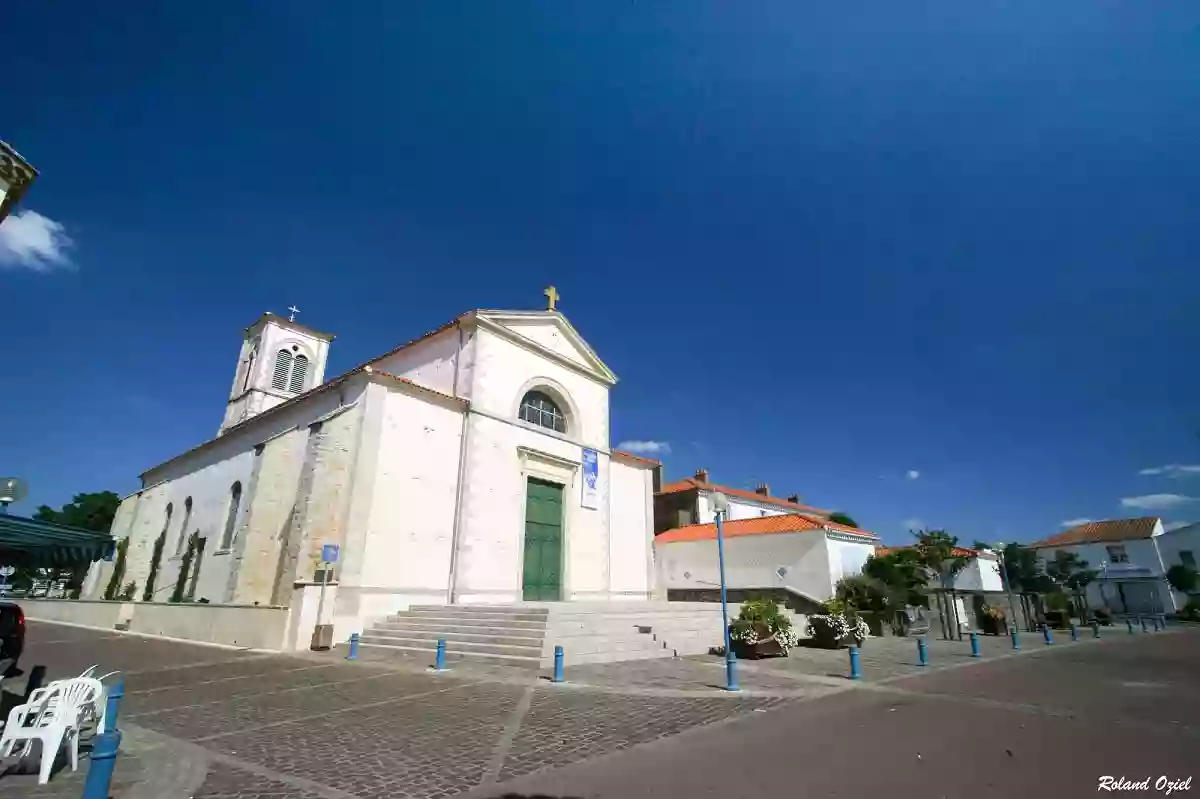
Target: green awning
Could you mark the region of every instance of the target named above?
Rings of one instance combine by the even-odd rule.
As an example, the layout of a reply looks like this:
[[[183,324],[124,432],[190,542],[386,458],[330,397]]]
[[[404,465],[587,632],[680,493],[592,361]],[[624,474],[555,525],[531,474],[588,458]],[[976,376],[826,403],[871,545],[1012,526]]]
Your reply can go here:
[[[0,514],[0,565],[9,565],[42,568],[66,568],[110,557],[115,544],[110,534],[65,526],[7,514]]]

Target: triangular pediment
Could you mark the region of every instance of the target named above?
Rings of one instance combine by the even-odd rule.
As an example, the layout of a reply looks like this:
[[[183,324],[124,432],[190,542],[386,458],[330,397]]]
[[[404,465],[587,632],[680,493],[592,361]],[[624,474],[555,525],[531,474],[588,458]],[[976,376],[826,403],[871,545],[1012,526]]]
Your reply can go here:
[[[512,336],[518,337],[525,346],[531,346],[544,354],[550,355],[598,378],[603,382],[611,384],[616,382],[616,376],[561,313],[554,311],[478,311],[477,316],[480,320],[494,325]]]

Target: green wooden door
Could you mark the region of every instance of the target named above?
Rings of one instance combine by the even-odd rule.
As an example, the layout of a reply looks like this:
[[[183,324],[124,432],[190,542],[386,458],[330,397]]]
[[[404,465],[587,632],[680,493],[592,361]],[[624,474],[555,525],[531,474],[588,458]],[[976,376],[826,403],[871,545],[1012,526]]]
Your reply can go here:
[[[556,601],[561,599],[562,573],[562,504],[563,486],[530,478],[527,486],[523,573],[523,599],[527,601]]]

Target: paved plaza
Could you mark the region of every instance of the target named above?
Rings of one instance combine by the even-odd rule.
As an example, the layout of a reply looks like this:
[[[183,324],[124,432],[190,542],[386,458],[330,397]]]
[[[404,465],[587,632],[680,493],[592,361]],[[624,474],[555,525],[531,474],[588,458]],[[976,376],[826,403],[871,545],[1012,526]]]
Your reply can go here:
[[[1037,635],[1026,635],[1017,654],[1006,639],[981,637],[983,658],[972,659],[967,642],[929,641],[929,666],[918,666],[914,640],[872,638],[862,650],[862,680],[850,681],[847,652],[797,648],[789,658],[740,663],[741,693],[725,693],[722,661],[714,656],[569,667],[565,685],[527,671],[464,665],[437,675],[420,659],[396,659],[365,649],[359,662],[345,662],[344,651],[290,656],[206,647],[31,621],[23,668],[46,665],[49,678],[74,675],[93,664],[125,673],[127,689],[118,724],[125,734],[112,799],[335,799],[530,796],[746,796],[795,791],[806,795],[985,796],[1093,795],[1100,775],[1187,777],[1200,761],[1200,630],[1175,627],[1166,632],[1128,635],[1124,628],[1106,628],[1098,641],[1087,630],[1077,644],[1062,632],[1048,648]],[[42,788],[30,774],[0,776],[0,796],[78,798],[87,766],[85,757],[77,774],[62,770]],[[5,681],[8,694],[22,692],[23,679]]]

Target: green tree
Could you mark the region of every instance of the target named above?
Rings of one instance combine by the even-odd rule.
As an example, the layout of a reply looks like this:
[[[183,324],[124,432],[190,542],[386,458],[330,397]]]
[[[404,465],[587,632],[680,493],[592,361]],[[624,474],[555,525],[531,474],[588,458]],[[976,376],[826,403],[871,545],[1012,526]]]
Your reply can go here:
[[[957,575],[969,563],[969,558],[955,554],[958,544],[958,539],[943,530],[927,530],[912,533],[917,541],[916,548],[920,561],[924,566],[930,579],[936,581],[941,588],[936,597],[944,635],[948,639],[958,635],[958,619],[956,603],[954,601],[954,582]]]
[[[1195,568],[1181,563],[1171,566],[1166,573],[1166,579],[1175,590],[1186,595],[1194,593],[1200,584],[1200,576]]]
[[[1057,550],[1053,559],[1047,562],[1044,570],[1045,576],[1065,592],[1069,592],[1075,601],[1081,621],[1086,621],[1087,606],[1084,596],[1087,586],[1097,578],[1099,572],[1088,568],[1088,562],[1082,559],[1075,553],[1062,550]]]
[[[844,512],[836,511],[829,515],[829,521],[834,523],[856,528],[859,527],[858,523],[849,515]]]
[[[73,501],[64,505],[57,511],[46,505],[40,506],[35,513],[33,519],[101,532],[109,532],[120,501],[119,495],[110,491],[92,493],[83,493],[75,495]]]
[[[1019,594],[1028,629],[1034,629],[1035,610],[1040,612],[1040,597],[1054,590],[1054,583],[1046,575],[1037,551],[1011,542],[1004,549],[1004,576],[1010,588]]]
[[[875,555],[867,559],[862,573],[880,582],[888,589],[891,607],[898,609],[905,606],[928,607],[928,575],[918,552],[914,548],[895,549],[883,555]]]
[[[862,574],[841,578],[835,588],[835,596],[853,611],[862,612],[886,612],[891,605],[891,599],[888,588],[883,582],[872,577]]]

